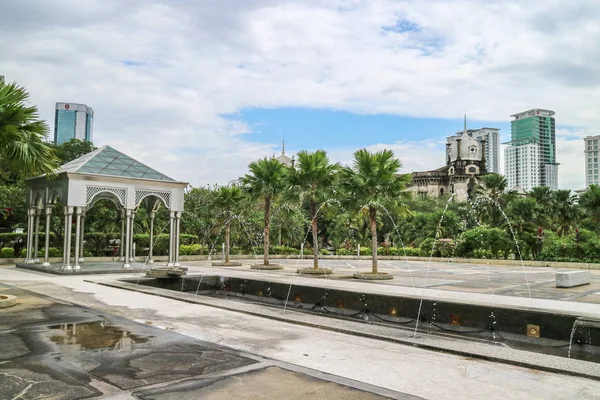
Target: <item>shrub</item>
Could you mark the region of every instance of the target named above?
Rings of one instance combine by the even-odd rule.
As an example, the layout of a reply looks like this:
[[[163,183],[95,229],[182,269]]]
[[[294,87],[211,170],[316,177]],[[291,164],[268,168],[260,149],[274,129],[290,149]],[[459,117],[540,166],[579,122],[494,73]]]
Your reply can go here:
[[[413,257],[416,256],[420,256],[420,250],[417,248],[408,247],[404,247],[402,248],[398,248],[394,251],[392,255],[403,256],[409,256]]]
[[[192,244],[188,245],[180,245],[179,252],[180,255],[200,255],[205,253],[205,249],[207,251],[204,247],[199,244]]]
[[[432,252],[434,244],[435,243],[433,238],[428,238],[421,242],[421,243],[419,247],[419,255],[422,257],[439,257],[439,250],[436,249],[432,255]]]
[[[334,254],[336,255],[343,256],[349,256],[356,255],[356,251],[355,250],[351,250],[344,248],[339,248],[337,249],[336,249]]]
[[[320,249],[319,252],[321,255],[329,255],[331,254],[329,250],[325,249]]]
[[[360,250],[360,255],[363,256],[367,256],[372,255],[372,249],[369,247],[362,247],[361,245]]]
[[[14,250],[12,247],[2,247],[0,251],[0,257],[3,258],[13,258],[15,257]]]
[[[273,246],[271,250],[272,254],[281,255],[294,255],[301,254],[299,250],[295,248],[284,246]]]

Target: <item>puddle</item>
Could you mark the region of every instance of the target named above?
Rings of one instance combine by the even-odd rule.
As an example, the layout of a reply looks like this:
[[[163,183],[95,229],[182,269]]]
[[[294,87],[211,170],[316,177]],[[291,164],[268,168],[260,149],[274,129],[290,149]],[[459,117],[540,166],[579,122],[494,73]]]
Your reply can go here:
[[[81,349],[89,349],[98,350],[102,349],[113,350],[126,350],[131,348],[133,344],[148,342],[149,337],[145,337],[134,334],[112,325],[105,321],[96,321],[92,322],[65,324],[49,326],[49,329],[53,331],[50,340],[56,344],[70,346],[77,346]]]

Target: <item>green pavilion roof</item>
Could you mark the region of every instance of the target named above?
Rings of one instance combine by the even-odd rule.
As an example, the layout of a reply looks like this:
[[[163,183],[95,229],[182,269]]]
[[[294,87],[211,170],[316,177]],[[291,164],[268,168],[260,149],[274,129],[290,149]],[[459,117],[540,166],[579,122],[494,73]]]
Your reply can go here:
[[[66,172],[88,174],[110,176],[168,181],[173,181],[175,180],[122,153],[109,146],[104,146],[67,163],[61,166],[57,172]]]

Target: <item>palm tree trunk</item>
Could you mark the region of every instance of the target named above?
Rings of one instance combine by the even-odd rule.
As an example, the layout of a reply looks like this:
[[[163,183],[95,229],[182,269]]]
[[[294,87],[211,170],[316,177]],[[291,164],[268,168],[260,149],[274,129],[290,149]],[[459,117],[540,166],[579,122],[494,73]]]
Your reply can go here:
[[[377,209],[373,206],[369,206],[370,228],[371,228],[372,260],[372,274],[378,274],[377,251],[377,238],[376,217],[376,213]]]
[[[225,232],[225,263],[229,263],[230,261],[230,226],[231,222],[230,218],[229,218],[226,223]]]
[[[318,243],[318,238],[317,236],[318,232],[317,227],[316,208],[316,204],[311,201],[310,208],[311,217],[312,217],[311,223],[312,227],[313,249],[313,267],[316,271],[319,268],[318,263],[318,256],[319,252]]]
[[[264,251],[264,265],[269,265],[269,257],[268,259],[269,254],[270,232],[270,219],[271,203],[271,199],[269,195],[265,199],[264,208],[264,233],[263,237],[264,241],[263,243]]]

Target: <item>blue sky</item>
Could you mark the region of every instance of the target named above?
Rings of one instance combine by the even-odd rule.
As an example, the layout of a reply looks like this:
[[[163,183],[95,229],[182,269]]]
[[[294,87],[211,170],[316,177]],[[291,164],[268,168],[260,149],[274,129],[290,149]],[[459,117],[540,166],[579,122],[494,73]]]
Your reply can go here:
[[[534,6],[521,0],[346,0],[324,1],[265,0],[180,1],[172,0],[87,0],[76,7],[60,0],[24,0],[3,2],[0,14],[0,70],[8,81],[15,81],[27,88],[42,117],[53,126],[55,102],[84,103],[95,111],[94,144],[108,144],[175,178],[198,186],[214,183],[226,183],[248,172],[248,163],[279,151],[281,140],[285,138],[287,152],[324,148],[334,161],[349,162],[356,148],[393,149],[408,172],[436,168],[444,164],[444,138],[462,128],[462,118],[466,110],[469,128],[500,127],[502,142],[509,138],[510,114],[534,108],[545,108],[556,111],[559,187],[577,189],[584,186],[583,136],[600,134],[600,46],[598,0],[538,0]]]
[[[247,109],[239,113],[226,116],[230,119],[245,121],[253,132],[248,138],[253,141],[262,142],[279,143],[285,138],[287,149],[333,149],[341,146],[359,148],[379,143],[393,143],[399,141],[444,140],[446,136],[453,134],[463,127],[463,117],[455,119],[419,118],[387,114],[358,114],[345,111],[327,109],[291,108],[271,109]],[[497,122],[469,120],[467,115],[467,127],[471,129],[489,127],[501,129],[502,141],[510,136],[510,122]]]

